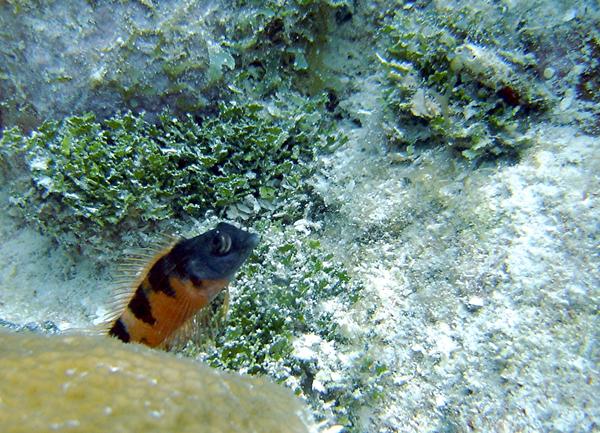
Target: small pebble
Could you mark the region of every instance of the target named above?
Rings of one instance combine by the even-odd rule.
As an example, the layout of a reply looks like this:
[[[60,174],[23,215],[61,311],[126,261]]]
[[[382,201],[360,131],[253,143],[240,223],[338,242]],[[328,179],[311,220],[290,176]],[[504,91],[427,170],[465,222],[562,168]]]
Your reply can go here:
[[[482,297],[478,296],[473,296],[468,299],[467,304],[468,307],[470,311],[474,311],[478,310],[484,306],[484,300]]]

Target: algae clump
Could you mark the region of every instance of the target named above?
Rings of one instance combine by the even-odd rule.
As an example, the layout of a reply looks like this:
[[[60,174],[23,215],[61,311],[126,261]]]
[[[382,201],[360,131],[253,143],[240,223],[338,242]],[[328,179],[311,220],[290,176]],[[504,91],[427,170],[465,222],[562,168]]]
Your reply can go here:
[[[24,134],[16,128],[7,129],[0,139],[0,178],[5,176],[15,210],[64,245],[79,248],[83,241],[98,251],[111,252],[114,247],[105,245],[111,241],[121,245],[125,233],[160,231],[173,231],[173,221],[189,217],[202,218],[209,209],[226,215],[231,219],[248,219],[258,214],[280,212],[287,200],[311,192],[311,187],[304,181],[316,171],[317,154],[331,150],[344,140],[331,129],[329,120],[320,111],[324,101],[318,98],[311,100],[299,96],[292,101],[281,101],[266,108],[259,104],[221,104],[217,114],[196,119],[189,115],[180,119],[164,112],[157,123],[147,122],[143,115],[123,114],[99,121],[94,114],[64,118],[61,122],[48,121],[31,134]],[[302,210],[299,204],[293,209],[287,208],[285,215]]]
[[[308,428],[301,416],[302,407],[287,390],[265,380],[221,372],[188,360],[179,359],[169,354],[153,351],[141,346],[127,345],[102,337],[74,336],[48,337],[0,332],[0,415],[0,424],[3,432],[12,433],[37,431],[102,432],[112,431],[127,432],[307,432]]]

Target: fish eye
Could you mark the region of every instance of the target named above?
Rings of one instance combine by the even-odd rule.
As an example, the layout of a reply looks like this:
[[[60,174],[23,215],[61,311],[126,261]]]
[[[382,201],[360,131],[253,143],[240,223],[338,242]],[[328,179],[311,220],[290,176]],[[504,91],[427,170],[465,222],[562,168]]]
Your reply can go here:
[[[220,256],[225,255],[230,251],[232,243],[231,237],[225,233],[217,232],[212,240],[212,252],[215,254]]]

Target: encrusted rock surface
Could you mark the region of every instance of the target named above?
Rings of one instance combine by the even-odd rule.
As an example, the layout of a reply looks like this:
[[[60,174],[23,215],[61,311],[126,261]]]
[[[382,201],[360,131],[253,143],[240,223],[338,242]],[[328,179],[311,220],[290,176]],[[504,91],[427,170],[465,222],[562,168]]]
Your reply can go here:
[[[263,379],[221,372],[191,361],[179,359],[174,356],[135,345],[126,345],[106,337],[65,336],[59,337],[48,337],[0,332],[0,426],[5,433],[62,431],[75,432],[178,432],[276,432],[297,433],[308,432],[300,403],[286,390]]]

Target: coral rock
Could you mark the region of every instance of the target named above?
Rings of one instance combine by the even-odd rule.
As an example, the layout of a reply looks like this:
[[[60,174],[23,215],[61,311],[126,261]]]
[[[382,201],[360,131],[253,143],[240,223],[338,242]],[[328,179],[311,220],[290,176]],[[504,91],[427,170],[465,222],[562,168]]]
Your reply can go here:
[[[307,432],[308,428],[302,417],[302,407],[287,390],[262,379],[221,372],[188,360],[179,359],[169,354],[155,351],[136,345],[125,345],[109,338],[82,336],[56,336],[48,337],[0,332],[0,425],[4,433],[58,431],[81,432],[264,432]]]

